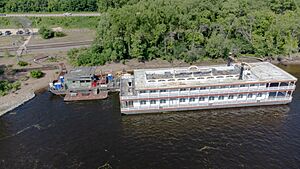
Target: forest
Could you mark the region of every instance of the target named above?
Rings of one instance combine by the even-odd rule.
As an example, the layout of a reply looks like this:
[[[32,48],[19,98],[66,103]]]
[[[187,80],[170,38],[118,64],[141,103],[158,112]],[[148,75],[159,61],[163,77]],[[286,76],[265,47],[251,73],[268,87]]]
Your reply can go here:
[[[69,52],[70,59],[74,65],[97,65],[106,63],[108,61],[121,61],[126,59],[137,58],[142,61],[157,58],[161,58],[170,61],[174,59],[181,59],[189,63],[206,58],[225,58],[231,52],[238,56],[243,55],[262,57],[277,56],[288,56],[293,54],[299,52],[300,28],[300,0],[0,0],[0,10],[7,12],[22,12],[33,11],[37,12],[44,11],[48,12],[57,11],[98,11],[102,13],[101,18],[96,17],[97,37],[92,47],[80,50],[76,49]]]
[[[97,0],[0,0],[0,12],[51,12],[72,11],[76,12],[76,11],[80,12],[81,11],[89,11],[93,12],[98,10]]]
[[[140,0],[136,3],[132,3],[137,0],[128,1],[125,3],[119,0],[121,5],[117,6],[111,5],[106,8],[107,12],[102,15],[97,29],[98,35],[94,44],[92,47],[84,50],[74,50],[69,53],[71,59],[75,65],[94,65],[103,64],[107,61],[118,61],[126,59],[137,58],[142,61],[157,58],[161,58],[170,61],[174,59],[181,59],[187,62],[192,62],[206,58],[224,58],[231,52],[238,56],[243,55],[262,57],[269,56],[288,56],[299,51],[300,29],[300,11],[298,7],[297,1],[291,0],[209,0]]]

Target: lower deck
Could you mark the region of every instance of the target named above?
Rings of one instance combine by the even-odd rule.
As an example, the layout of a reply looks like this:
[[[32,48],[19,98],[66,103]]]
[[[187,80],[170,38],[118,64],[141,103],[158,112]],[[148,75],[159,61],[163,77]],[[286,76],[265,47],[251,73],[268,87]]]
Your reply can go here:
[[[254,106],[275,105],[287,104],[291,102],[292,101],[292,97],[282,97],[278,98],[272,98],[261,100],[247,100],[225,101],[210,103],[206,103],[198,104],[200,103],[194,104],[182,104],[163,106],[136,107],[126,108],[121,108],[121,113],[124,114],[129,115],[133,114],[152,113],[170,112],[179,111],[198,110],[211,109],[226,108],[245,107]]]

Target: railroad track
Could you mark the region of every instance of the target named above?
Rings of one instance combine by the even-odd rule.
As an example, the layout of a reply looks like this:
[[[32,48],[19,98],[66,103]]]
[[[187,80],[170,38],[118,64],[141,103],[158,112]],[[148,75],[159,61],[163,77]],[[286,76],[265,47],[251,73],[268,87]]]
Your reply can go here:
[[[26,46],[27,50],[27,51],[31,51],[45,49],[53,49],[58,48],[73,47],[77,47],[82,46],[91,45],[93,41],[81,41],[79,42],[72,42],[58,43],[46,44],[30,45]],[[2,47],[4,48],[0,48],[0,52],[10,51],[10,52],[19,50],[18,49],[18,47]]]

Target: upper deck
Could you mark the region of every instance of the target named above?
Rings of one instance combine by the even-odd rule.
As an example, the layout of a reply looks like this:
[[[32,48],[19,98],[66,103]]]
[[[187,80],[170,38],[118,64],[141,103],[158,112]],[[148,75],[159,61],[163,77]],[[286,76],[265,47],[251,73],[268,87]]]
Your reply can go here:
[[[242,79],[239,79],[241,71],[241,66],[237,64],[234,64],[230,66],[224,65],[200,66],[201,67],[194,66],[188,67],[153,69],[144,69],[134,70],[135,90],[153,89],[176,88],[181,88],[193,86],[206,86],[220,84],[229,84],[253,82],[283,81],[296,81],[297,79],[288,73],[274,65],[268,62],[257,62],[247,64],[247,68],[243,72]]]
[[[100,72],[100,70],[96,67],[78,67],[80,68],[76,68],[71,70],[66,74],[64,75],[65,79],[70,80],[78,81],[81,80],[91,80],[91,76],[92,77],[96,74]]]

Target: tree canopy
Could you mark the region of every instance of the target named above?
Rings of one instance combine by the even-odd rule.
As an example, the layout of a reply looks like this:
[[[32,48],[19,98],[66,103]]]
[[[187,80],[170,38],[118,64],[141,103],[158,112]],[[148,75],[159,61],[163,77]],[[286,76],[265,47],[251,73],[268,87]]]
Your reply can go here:
[[[136,58],[143,60],[157,58],[161,58],[169,60],[175,59],[182,59],[188,62],[192,62],[205,57],[215,58],[226,57],[230,51],[237,55],[246,54],[260,56],[288,55],[299,51],[300,25],[300,11],[297,6],[296,1],[292,0],[267,0],[263,1],[259,0],[196,0],[140,0],[135,4],[136,0],[117,0],[109,1],[103,0],[104,6],[103,10],[108,10],[102,16],[98,26],[98,35],[93,47],[83,51],[78,50],[70,52],[77,65],[89,65],[102,64],[106,61],[115,61],[125,59]]]

